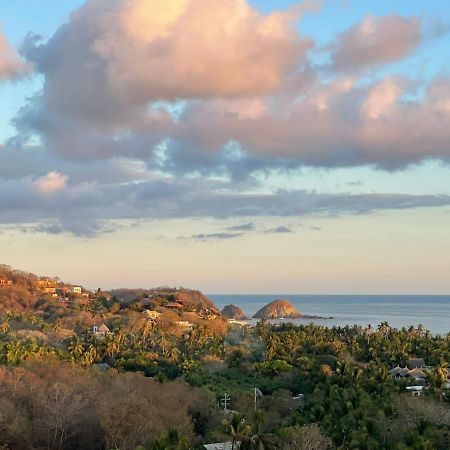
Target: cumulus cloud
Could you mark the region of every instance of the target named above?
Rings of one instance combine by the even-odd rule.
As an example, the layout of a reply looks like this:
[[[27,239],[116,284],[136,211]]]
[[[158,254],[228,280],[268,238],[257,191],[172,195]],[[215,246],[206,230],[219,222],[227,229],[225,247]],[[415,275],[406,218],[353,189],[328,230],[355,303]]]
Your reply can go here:
[[[22,61],[17,53],[14,48],[10,45],[5,36],[2,32],[0,27],[0,81],[3,79],[8,79],[13,80],[18,78],[22,76],[27,73],[28,69],[27,65]]]
[[[180,0],[169,2],[134,0],[91,0],[72,14],[69,22],[58,30],[47,43],[40,43],[36,36],[29,35],[23,51],[44,77],[44,90],[21,109],[15,120],[19,132],[12,144],[22,146],[36,133],[50,152],[64,158],[83,161],[125,158],[142,161],[153,169],[175,174],[195,173],[229,175],[237,179],[244,178],[259,170],[307,165],[329,167],[375,164],[383,168],[396,168],[429,159],[448,159],[450,82],[446,79],[434,80],[418,100],[406,102],[405,97],[410,93],[409,82],[390,77],[368,84],[361,84],[357,77],[345,78],[336,76],[323,85],[318,69],[309,64],[306,52],[313,42],[302,37],[292,25],[299,16],[298,11],[291,10],[262,15],[243,0],[224,2],[217,0]],[[368,17],[339,36],[330,51],[335,69],[375,65],[408,56],[421,40],[421,23],[416,17]]]
[[[189,170],[189,161],[198,161],[206,166],[228,167],[231,172],[244,168],[248,172],[259,167],[285,167],[303,165],[330,167],[340,167],[373,164],[386,169],[405,167],[409,164],[431,159],[449,160],[450,156],[450,79],[439,78],[432,81],[421,96],[409,101],[404,100],[407,95],[415,92],[408,80],[388,77],[364,86],[357,85],[350,80],[339,79],[317,87],[304,94],[301,100],[287,102],[274,108],[268,107],[267,111],[257,118],[244,119],[234,114],[230,114],[210,102],[192,105],[184,113],[172,142],[167,151],[166,169],[178,165]],[[229,158],[227,153],[211,150],[224,148],[231,140],[238,143],[241,150],[237,158]]]
[[[335,42],[331,47],[331,56],[333,68],[337,70],[357,70],[403,59],[416,49],[421,42],[422,36],[420,20],[416,17],[404,17],[397,15],[380,17],[367,16],[363,21],[338,36]]]
[[[450,80],[444,76],[430,81],[417,92],[417,84],[405,77],[361,78],[364,69],[404,58],[412,53],[422,38],[420,20],[396,16],[370,17],[340,35],[331,47],[331,71],[314,65],[307,57],[313,41],[303,37],[295,26],[306,5],[264,16],[244,0],[172,0],[87,0],[47,42],[30,33],[22,48],[25,56],[43,78],[43,89],[27,102],[14,119],[18,134],[0,149],[0,223],[21,223],[33,231],[91,236],[113,230],[116,219],[213,217],[245,222],[225,227],[219,233],[196,234],[196,239],[232,239],[255,229],[251,217],[362,214],[380,210],[449,206],[449,196],[393,194],[321,194],[306,190],[268,190],[256,176],[277,168],[280,172],[302,166],[335,167],[371,165],[390,170],[431,159],[450,160]],[[272,232],[288,232],[288,227],[278,227]]]

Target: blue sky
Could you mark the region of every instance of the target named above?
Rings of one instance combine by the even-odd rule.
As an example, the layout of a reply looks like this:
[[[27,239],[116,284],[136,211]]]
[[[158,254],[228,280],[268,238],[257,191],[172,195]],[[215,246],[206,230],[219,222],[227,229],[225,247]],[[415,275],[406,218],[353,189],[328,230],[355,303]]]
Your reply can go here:
[[[98,0],[103,9],[88,8],[84,0],[19,0],[0,3],[0,39],[6,40],[21,74],[0,71],[0,240],[7,262],[37,272],[41,269],[93,285],[94,263],[85,264],[84,252],[103,252],[115,260],[106,273],[95,273],[105,286],[163,284],[185,284],[217,292],[289,291],[294,292],[450,292],[450,285],[440,268],[449,264],[450,239],[444,239],[450,224],[450,59],[450,10],[445,0],[425,1],[325,0],[296,21],[284,22],[275,14],[292,9],[298,1],[229,0],[229,11],[216,0],[210,10],[220,11],[221,22],[197,0],[191,0],[188,15],[185,0],[170,0],[173,10],[155,1],[130,0],[129,7]],[[266,282],[261,285],[251,274],[262,244],[267,259],[280,264],[267,267]],[[152,251],[163,266],[143,269],[139,261]],[[383,257],[390,258],[393,245],[401,259],[386,272],[382,265]],[[179,107],[179,120],[175,122],[155,105]],[[167,57],[157,51],[162,36],[176,52]],[[340,251],[349,269],[336,271],[336,256]],[[41,36],[41,42],[22,45],[29,32]],[[408,250],[426,237],[430,245],[416,252]],[[55,252],[35,256],[53,245],[61,250],[62,264]],[[315,268],[298,261],[299,253],[314,262]],[[205,25],[197,35],[189,18]],[[234,257],[241,249],[250,255],[237,262]],[[194,273],[189,261],[200,256],[205,263],[195,263]],[[129,267],[135,275],[116,280]],[[237,144],[240,151],[232,155],[226,149]],[[300,265],[305,276],[297,278],[296,267]],[[317,266],[328,272],[320,280]],[[388,278],[386,286],[380,286],[379,276]],[[235,277],[232,287],[224,278]],[[215,258],[221,261],[213,271]],[[181,43],[199,38],[186,46]]]

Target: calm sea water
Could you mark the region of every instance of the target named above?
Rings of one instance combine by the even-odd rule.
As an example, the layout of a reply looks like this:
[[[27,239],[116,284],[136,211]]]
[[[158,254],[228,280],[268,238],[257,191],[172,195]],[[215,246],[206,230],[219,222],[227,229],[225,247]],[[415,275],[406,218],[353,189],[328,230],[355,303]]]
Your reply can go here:
[[[421,324],[434,334],[447,334],[450,330],[450,295],[441,296],[383,295],[208,295],[220,309],[229,304],[234,304],[240,307],[248,316],[252,316],[255,312],[268,303],[276,299],[288,299],[303,314],[330,317],[334,319],[299,319],[289,320],[295,323],[306,323],[313,322],[321,325],[330,326],[336,325],[340,326],[357,324],[365,326],[369,324],[375,326],[384,321],[397,328]]]

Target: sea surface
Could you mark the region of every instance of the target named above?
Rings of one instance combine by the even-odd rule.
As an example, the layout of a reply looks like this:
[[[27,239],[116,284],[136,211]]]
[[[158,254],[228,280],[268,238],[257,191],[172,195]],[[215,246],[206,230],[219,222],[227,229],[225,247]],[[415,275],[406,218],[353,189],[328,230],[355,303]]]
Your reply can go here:
[[[208,295],[220,309],[229,304],[234,304],[239,307],[250,317],[268,303],[276,299],[288,299],[301,312],[305,315],[327,317],[332,315],[333,319],[292,319],[286,320],[295,323],[301,324],[313,322],[325,326],[341,326],[357,324],[364,326],[369,324],[375,327],[382,322],[386,321],[392,326],[397,328],[422,325],[434,334],[446,334],[450,332],[450,295],[437,296],[433,295]]]

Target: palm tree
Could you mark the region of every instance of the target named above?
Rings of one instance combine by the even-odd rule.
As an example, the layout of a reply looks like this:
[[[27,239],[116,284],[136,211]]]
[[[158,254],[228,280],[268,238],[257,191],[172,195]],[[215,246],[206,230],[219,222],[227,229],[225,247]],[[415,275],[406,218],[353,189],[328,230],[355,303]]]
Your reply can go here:
[[[178,360],[180,355],[180,351],[177,347],[173,347],[169,349],[168,353],[168,357],[170,361],[176,363]]]
[[[68,348],[69,353],[74,360],[80,358],[84,351],[84,348],[83,343],[79,338],[78,336],[74,336],[69,343]]]
[[[231,418],[223,420],[223,424],[225,431],[229,436],[232,446],[231,450],[236,450],[238,443],[244,441],[244,439],[248,438],[251,432],[251,427],[246,423],[243,415],[238,413],[234,413]]]
[[[6,319],[2,324],[0,328],[1,328],[2,333],[5,334],[9,333],[11,331],[11,327],[10,323],[8,319]]]

